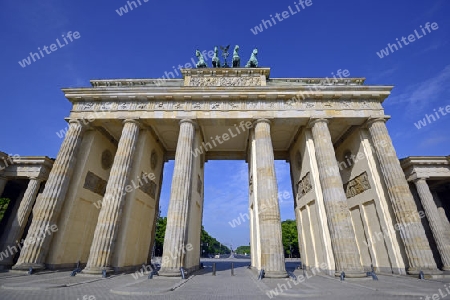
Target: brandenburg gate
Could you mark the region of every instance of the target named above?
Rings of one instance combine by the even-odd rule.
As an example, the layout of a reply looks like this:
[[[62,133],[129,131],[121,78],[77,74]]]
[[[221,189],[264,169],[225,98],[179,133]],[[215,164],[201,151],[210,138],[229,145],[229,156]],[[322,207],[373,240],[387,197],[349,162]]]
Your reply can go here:
[[[347,277],[364,277],[372,265],[379,272],[399,274],[440,274],[414,198],[404,174],[385,124],[389,118],[381,107],[393,87],[364,85],[365,78],[270,78],[270,68],[182,68],[182,79],[129,79],[91,80],[92,87],[63,89],[65,96],[73,105],[68,120],[68,129],[43,191],[37,198],[30,227],[14,270],[74,268],[77,261],[81,261],[82,274],[100,275],[104,272],[134,271],[151,258],[164,164],[166,160],[175,160],[160,276],[179,276],[181,267],[189,273],[200,267],[200,237],[204,200],[204,163],[215,159],[244,160],[248,163],[249,177],[249,197],[248,206],[250,218],[251,266],[269,278],[287,277],[282,241],[280,213],[274,160],[286,160],[290,166],[302,262],[307,269],[325,264],[329,275],[338,275],[344,271]],[[26,242],[43,229],[56,224],[58,230],[30,243]],[[448,257],[448,244],[442,244],[438,251],[442,257]],[[439,237],[439,228],[431,227],[433,236]]]

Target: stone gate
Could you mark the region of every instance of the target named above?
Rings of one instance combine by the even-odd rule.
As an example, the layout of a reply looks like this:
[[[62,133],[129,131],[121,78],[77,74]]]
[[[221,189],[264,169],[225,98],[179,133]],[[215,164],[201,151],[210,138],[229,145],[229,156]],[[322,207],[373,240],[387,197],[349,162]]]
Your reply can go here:
[[[151,259],[164,162],[175,160],[162,265],[160,276],[180,276],[180,266],[189,272],[199,268],[200,238],[204,198],[204,165],[209,159],[240,159],[248,162],[249,202],[251,253],[251,267],[265,270],[266,277],[286,277],[274,160],[287,160],[290,166],[302,262],[308,268],[326,265],[328,274],[340,274],[343,270],[348,277],[364,277],[372,265],[377,271],[398,274],[439,273],[418,209],[400,164],[385,124],[389,117],[385,115],[382,105],[393,87],[364,85],[364,78],[270,78],[270,68],[205,68],[182,70],[183,79],[127,79],[91,80],[92,87],[62,89],[73,106],[68,119],[68,129],[43,191],[33,209],[33,219],[18,260],[12,269],[72,268],[80,260],[85,274],[134,270]],[[27,243],[39,232],[53,224],[59,231]]]

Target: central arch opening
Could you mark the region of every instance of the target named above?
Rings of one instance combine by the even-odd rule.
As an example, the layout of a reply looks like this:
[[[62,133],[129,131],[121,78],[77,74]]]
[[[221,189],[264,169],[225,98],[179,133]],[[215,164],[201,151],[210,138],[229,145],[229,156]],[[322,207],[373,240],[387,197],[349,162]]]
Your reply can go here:
[[[250,265],[251,253],[251,239],[249,203],[249,164],[243,160],[208,160],[204,165],[204,197],[202,221],[202,231],[199,248],[200,256],[204,266],[209,268],[217,258],[226,259],[231,255],[243,261],[234,267],[244,267]],[[278,200],[282,223],[292,221],[295,227],[295,216],[289,163],[283,160],[275,160],[275,166],[278,188]],[[164,165],[164,177],[160,199],[161,217],[166,217],[169,205],[174,164],[172,160]],[[283,245],[286,258],[299,258],[299,253],[297,236],[288,230],[288,235],[283,237]],[[230,268],[232,264],[222,265],[218,264],[218,271]],[[154,255],[158,256],[162,254],[162,250],[157,245]]]

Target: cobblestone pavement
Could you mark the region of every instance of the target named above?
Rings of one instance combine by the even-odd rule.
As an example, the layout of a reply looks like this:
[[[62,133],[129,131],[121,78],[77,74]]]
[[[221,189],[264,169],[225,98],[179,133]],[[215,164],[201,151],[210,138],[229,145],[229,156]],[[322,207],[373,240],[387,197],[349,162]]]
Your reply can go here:
[[[233,259],[218,259],[216,260],[202,260],[205,268],[186,279],[160,277],[156,276],[152,279],[147,279],[147,275],[134,277],[130,274],[116,275],[106,279],[80,276],[70,277],[70,272],[49,272],[30,276],[11,273],[0,273],[0,299],[47,299],[51,300],[62,299],[84,300],[111,299],[196,299],[243,299],[247,300],[276,298],[281,299],[331,299],[335,300],[346,299],[426,299],[426,294],[432,299],[450,299],[450,278],[427,280],[419,280],[412,277],[379,275],[379,282],[371,279],[348,279],[342,282],[338,279],[319,274],[315,275],[310,271],[305,273],[305,280],[301,282],[285,279],[265,279],[259,282],[255,272],[247,268],[249,260]],[[294,270],[296,263],[287,263],[288,270],[294,271],[295,275],[303,275],[301,270]],[[216,276],[212,275],[212,263],[216,263]],[[231,263],[234,263],[234,276],[231,276]]]

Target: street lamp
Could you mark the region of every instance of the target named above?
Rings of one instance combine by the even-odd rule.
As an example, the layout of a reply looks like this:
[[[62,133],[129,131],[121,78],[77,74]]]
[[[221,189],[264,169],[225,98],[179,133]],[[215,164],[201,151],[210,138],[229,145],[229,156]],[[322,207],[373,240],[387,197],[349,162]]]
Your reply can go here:
[[[203,241],[200,245],[201,251],[200,255],[203,257],[205,257],[205,249],[203,249],[204,246],[208,247],[209,246],[208,243],[203,243]]]

